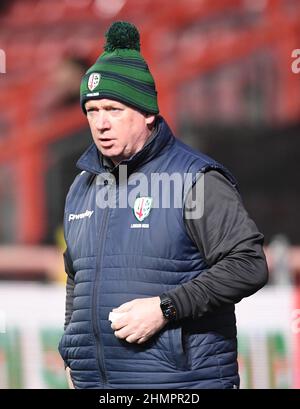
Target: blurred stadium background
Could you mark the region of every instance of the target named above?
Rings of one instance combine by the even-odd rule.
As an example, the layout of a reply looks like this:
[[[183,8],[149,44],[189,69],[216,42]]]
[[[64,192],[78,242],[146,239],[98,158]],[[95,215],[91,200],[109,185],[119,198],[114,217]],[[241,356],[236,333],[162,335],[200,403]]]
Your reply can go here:
[[[300,43],[300,0],[293,0],[0,0],[0,47],[1,51],[0,96],[0,376],[0,388],[66,388],[63,365],[57,351],[57,344],[62,332],[64,313],[64,288],[62,219],[65,196],[76,173],[75,162],[91,140],[85,117],[79,107],[79,85],[81,76],[102,51],[103,34],[113,20],[129,20],[141,29],[142,50],[157,81],[160,110],[178,136],[185,142],[211,155],[231,169],[239,180],[245,206],[265,236],[266,252],[271,275],[268,287],[237,305],[239,337],[239,362],[243,388],[300,388],[300,236],[299,213],[300,137],[300,63],[296,58]]]

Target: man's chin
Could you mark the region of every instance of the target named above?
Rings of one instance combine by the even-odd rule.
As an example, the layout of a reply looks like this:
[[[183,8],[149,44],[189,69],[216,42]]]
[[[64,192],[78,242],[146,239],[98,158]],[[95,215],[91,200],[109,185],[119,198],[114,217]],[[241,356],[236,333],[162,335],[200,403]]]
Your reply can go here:
[[[120,155],[113,151],[109,149],[105,149],[101,148],[101,149],[98,148],[103,156],[104,156],[109,159],[114,163],[119,163],[122,159],[122,155]]]
[[[118,156],[116,151],[115,151],[113,147],[107,147],[99,146],[99,145],[97,146],[101,153],[105,156],[109,158],[113,157]]]

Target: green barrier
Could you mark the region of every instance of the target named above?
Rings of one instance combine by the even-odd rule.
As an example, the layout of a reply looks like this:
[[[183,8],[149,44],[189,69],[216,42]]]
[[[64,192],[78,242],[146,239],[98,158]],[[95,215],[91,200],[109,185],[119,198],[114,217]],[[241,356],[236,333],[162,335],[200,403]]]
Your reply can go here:
[[[41,329],[40,334],[41,343],[42,359],[42,375],[43,381],[45,388],[52,389],[64,389],[68,387],[67,384],[63,362],[59,354],[57,349],[59,341],[62,335],[62,332],[58,330],[46,328],[47,329]]]
[[[251,357],[249,337],[245,336],[246,335],[242,335],[238,337],[238,359],[239,371],[241,382],[241,389],[253,389],[252,378],[252,370]]]
[[[0,333],[0,389],[18,389],[27,387],[24,381],[24,366],[26,361],[30,366],[27,370],[28,376],[32,375],[33,379],[40,379],[39,387],[43,387],[49,389],[63,389],[68,388],[63,363],[57,349],[62,333],[59,329],[51,327],[37,329],[36,345],[30,345],[31,351],[24,347],[25,343],[25,339],[23,339],[24,345],[21,349],[22,335],[21,330],[14,328],[8,328],[6,333]],[[254,355],[256,350],[255,346],[256,342],[264,342],[266,346],[266,366],[264,384],[273,389],[285,389],[291,387],[291,364],[289,361],[290,354],[289,347],[289,340],[284,332],[266,332],[263,337],[257,341],[255,336],[251,336],[247,333],[238,334],[238,354],[239,370],[241,381],[241,388],[246,389],[252,389],[256,387],[260,387],[259,383],[254,384],[253,379],[255,372],[257,375],[257,360]],[[40,359],[38,365],[30,365],[32,360]],[[26,360],[20,351],[31,354]],[[34,374],[33,371],[39,371]]]
[[[277,332],[268,334],[267,342],[268,342],[269,367],[270,385],[272,389],[286,389],[290,387],[290,371],[288,359],[288,354],[287,341],[282,333]]]
[[[8,328],[6,333],[0,333],[0,389],[19,389],[23,387],[22,371],[21,360],[21,348],[20,335],[19,330],[10,328]]]

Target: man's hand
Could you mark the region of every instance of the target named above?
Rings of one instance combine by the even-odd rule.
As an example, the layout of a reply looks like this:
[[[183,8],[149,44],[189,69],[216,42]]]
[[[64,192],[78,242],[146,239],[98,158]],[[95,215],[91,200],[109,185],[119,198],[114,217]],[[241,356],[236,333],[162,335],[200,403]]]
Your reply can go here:
[[[136,299],[123,304],[119,307],[112,310],[115,313],[121,313],[123,314],[112,323],[111,328],[115,331],[115,335],[117,338],[124,339],[128,342],[141,344],[149,339],[157,332],[166,325],[167,321],[164,317],[160,308],[160,297],[153,297],[151,298]]]

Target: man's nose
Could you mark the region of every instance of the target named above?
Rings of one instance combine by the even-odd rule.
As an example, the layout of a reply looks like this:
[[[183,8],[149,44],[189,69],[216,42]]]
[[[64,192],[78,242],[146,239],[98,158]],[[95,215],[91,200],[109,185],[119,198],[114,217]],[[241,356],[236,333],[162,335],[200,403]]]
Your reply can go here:
[[[109,121],[107,112],[104,110],[99,110],[97,114],[97,116],[95,124],[96,128],[100,131],[104,131],[105,130],[110,129],[110,123]]]

